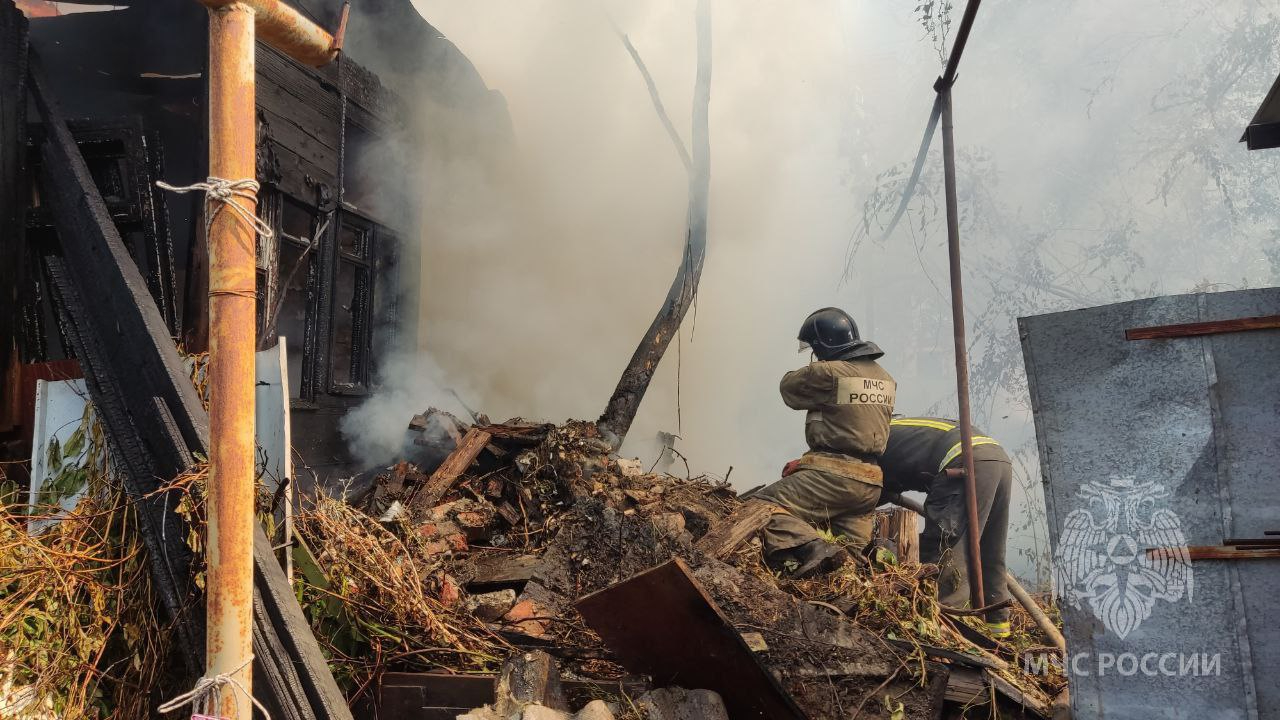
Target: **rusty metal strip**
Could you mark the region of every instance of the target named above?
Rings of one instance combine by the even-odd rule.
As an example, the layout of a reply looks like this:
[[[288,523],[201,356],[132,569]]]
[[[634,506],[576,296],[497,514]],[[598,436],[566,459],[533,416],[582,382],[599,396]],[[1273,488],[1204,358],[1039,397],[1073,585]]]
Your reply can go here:
[[[1263,330],[1280,329],[1280,315],[1269,315],[1223,320],[1134,328],[1126,329],[1125,336],[1127,340],[1171,339],[1228,333]]]

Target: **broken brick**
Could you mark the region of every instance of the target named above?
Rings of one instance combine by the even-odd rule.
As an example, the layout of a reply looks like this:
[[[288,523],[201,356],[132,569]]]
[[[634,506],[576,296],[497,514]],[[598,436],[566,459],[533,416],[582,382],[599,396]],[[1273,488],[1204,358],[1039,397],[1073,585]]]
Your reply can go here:
[[[447,606],[452,606],[457,604],[462,598],[462,591],[457,581],[450,575],[444,574],[441,579],[440,601]]]

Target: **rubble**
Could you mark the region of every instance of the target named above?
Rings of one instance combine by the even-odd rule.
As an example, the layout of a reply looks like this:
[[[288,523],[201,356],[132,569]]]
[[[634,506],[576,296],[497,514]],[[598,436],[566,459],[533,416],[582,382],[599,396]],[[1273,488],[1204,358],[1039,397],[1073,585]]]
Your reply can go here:
[[[446,454],[434,468],[405,461],[378,473],[372,489],[357,505],[321,496],[298,524],[327,588],[304,581],[301,594],[314,628],[350,694],[378,700],[377,678],[393,672],[401,687],[418,673],[434,684],[453,682],[442,671],[492,686],[491,708],[457,713],[467,718],[746,718],[940,717],[957,703],[988,704],[996,697],[1001,714],[1047,715],[1053,695],[1066,683],[1061,678],[1023,676],[1018,651],[1046,645],[1029,617],[1016,614],[1017,642],[1000,644],[983,637],[976,620],[941,612],[933,595],[934,567],[915,564],[855,564],[827,577],[797,583],[777,577],[764,566],[755,533],[774,509],[763,503],[741,501],[727,484],[637,471],[637,463],[619,460],[593,423],[537,424],[518,420],[475,427],[431,410],[413,420],[418,428],[448,421],[457,431],[436,436]],[[407,511],[378,521],[398,501]]]
[[[468,597],[464,605],[465,609],[476,617],[487,622],[495,621],[507,615],[511,611],[517,600],[516,592],[512,588],[486,593],[482,593]]]
[[[713,692],[705,690],[688,691],[678,687],[654,689],[638,700],[637,704],[645,713],[647,720],[728,720],[727,710],[720,696]]]

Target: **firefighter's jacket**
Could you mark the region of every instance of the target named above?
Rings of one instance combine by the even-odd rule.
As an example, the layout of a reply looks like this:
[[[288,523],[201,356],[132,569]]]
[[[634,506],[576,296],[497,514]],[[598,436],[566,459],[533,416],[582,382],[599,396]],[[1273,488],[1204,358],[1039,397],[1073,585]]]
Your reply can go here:
[[[892,419],[887,446],[880,461],[884,476],[885,492],[921,491],[928,492],[936,476],[951,464],[958,467],[961,460],[961,433],[956,421],[939,418],[906,417]],[[995,439],[985,436],[975,427],[973,442],[974,461],[988,460],[1010,461],[1008,456]]]
[[[885,450],[896,392],[896,382],[873,358],[856,357],[848,360],[816,361],[803,368],[787,373],[779,385],[784,402],[793,409],[807,411],[805,430],[806,440],[812,452],[849,456],[867,462],[873,462]]]

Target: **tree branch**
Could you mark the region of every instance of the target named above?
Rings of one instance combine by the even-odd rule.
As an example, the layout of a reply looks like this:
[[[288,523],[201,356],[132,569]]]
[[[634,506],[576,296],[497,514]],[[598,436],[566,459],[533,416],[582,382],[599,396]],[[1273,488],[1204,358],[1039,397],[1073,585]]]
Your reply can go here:
[[[654,81],[641,57],[627,35],[610,19],[610,22],[633,60],[644,81],[657,115],[664,128],[667,132],[678,154],[687,173],[692,174],[692,162],[688,151],[683,141],[680,137],[666,110]]]
[[[692,155],[690,159],[688,222],[685,247],[680,265],[665,300],[627,365],[598,423],[615,449],[621,446],[661,359],[694,301],[705,257],[710,179],[709,114],[711,71],[711,21],[709,0],[698,0],[696,21],[697,39],[697,72],[694,90],[692,128]],[[655,90],[650,90],[661,117],[665,117]],[[673,139],[678,139],[672,128]]]

